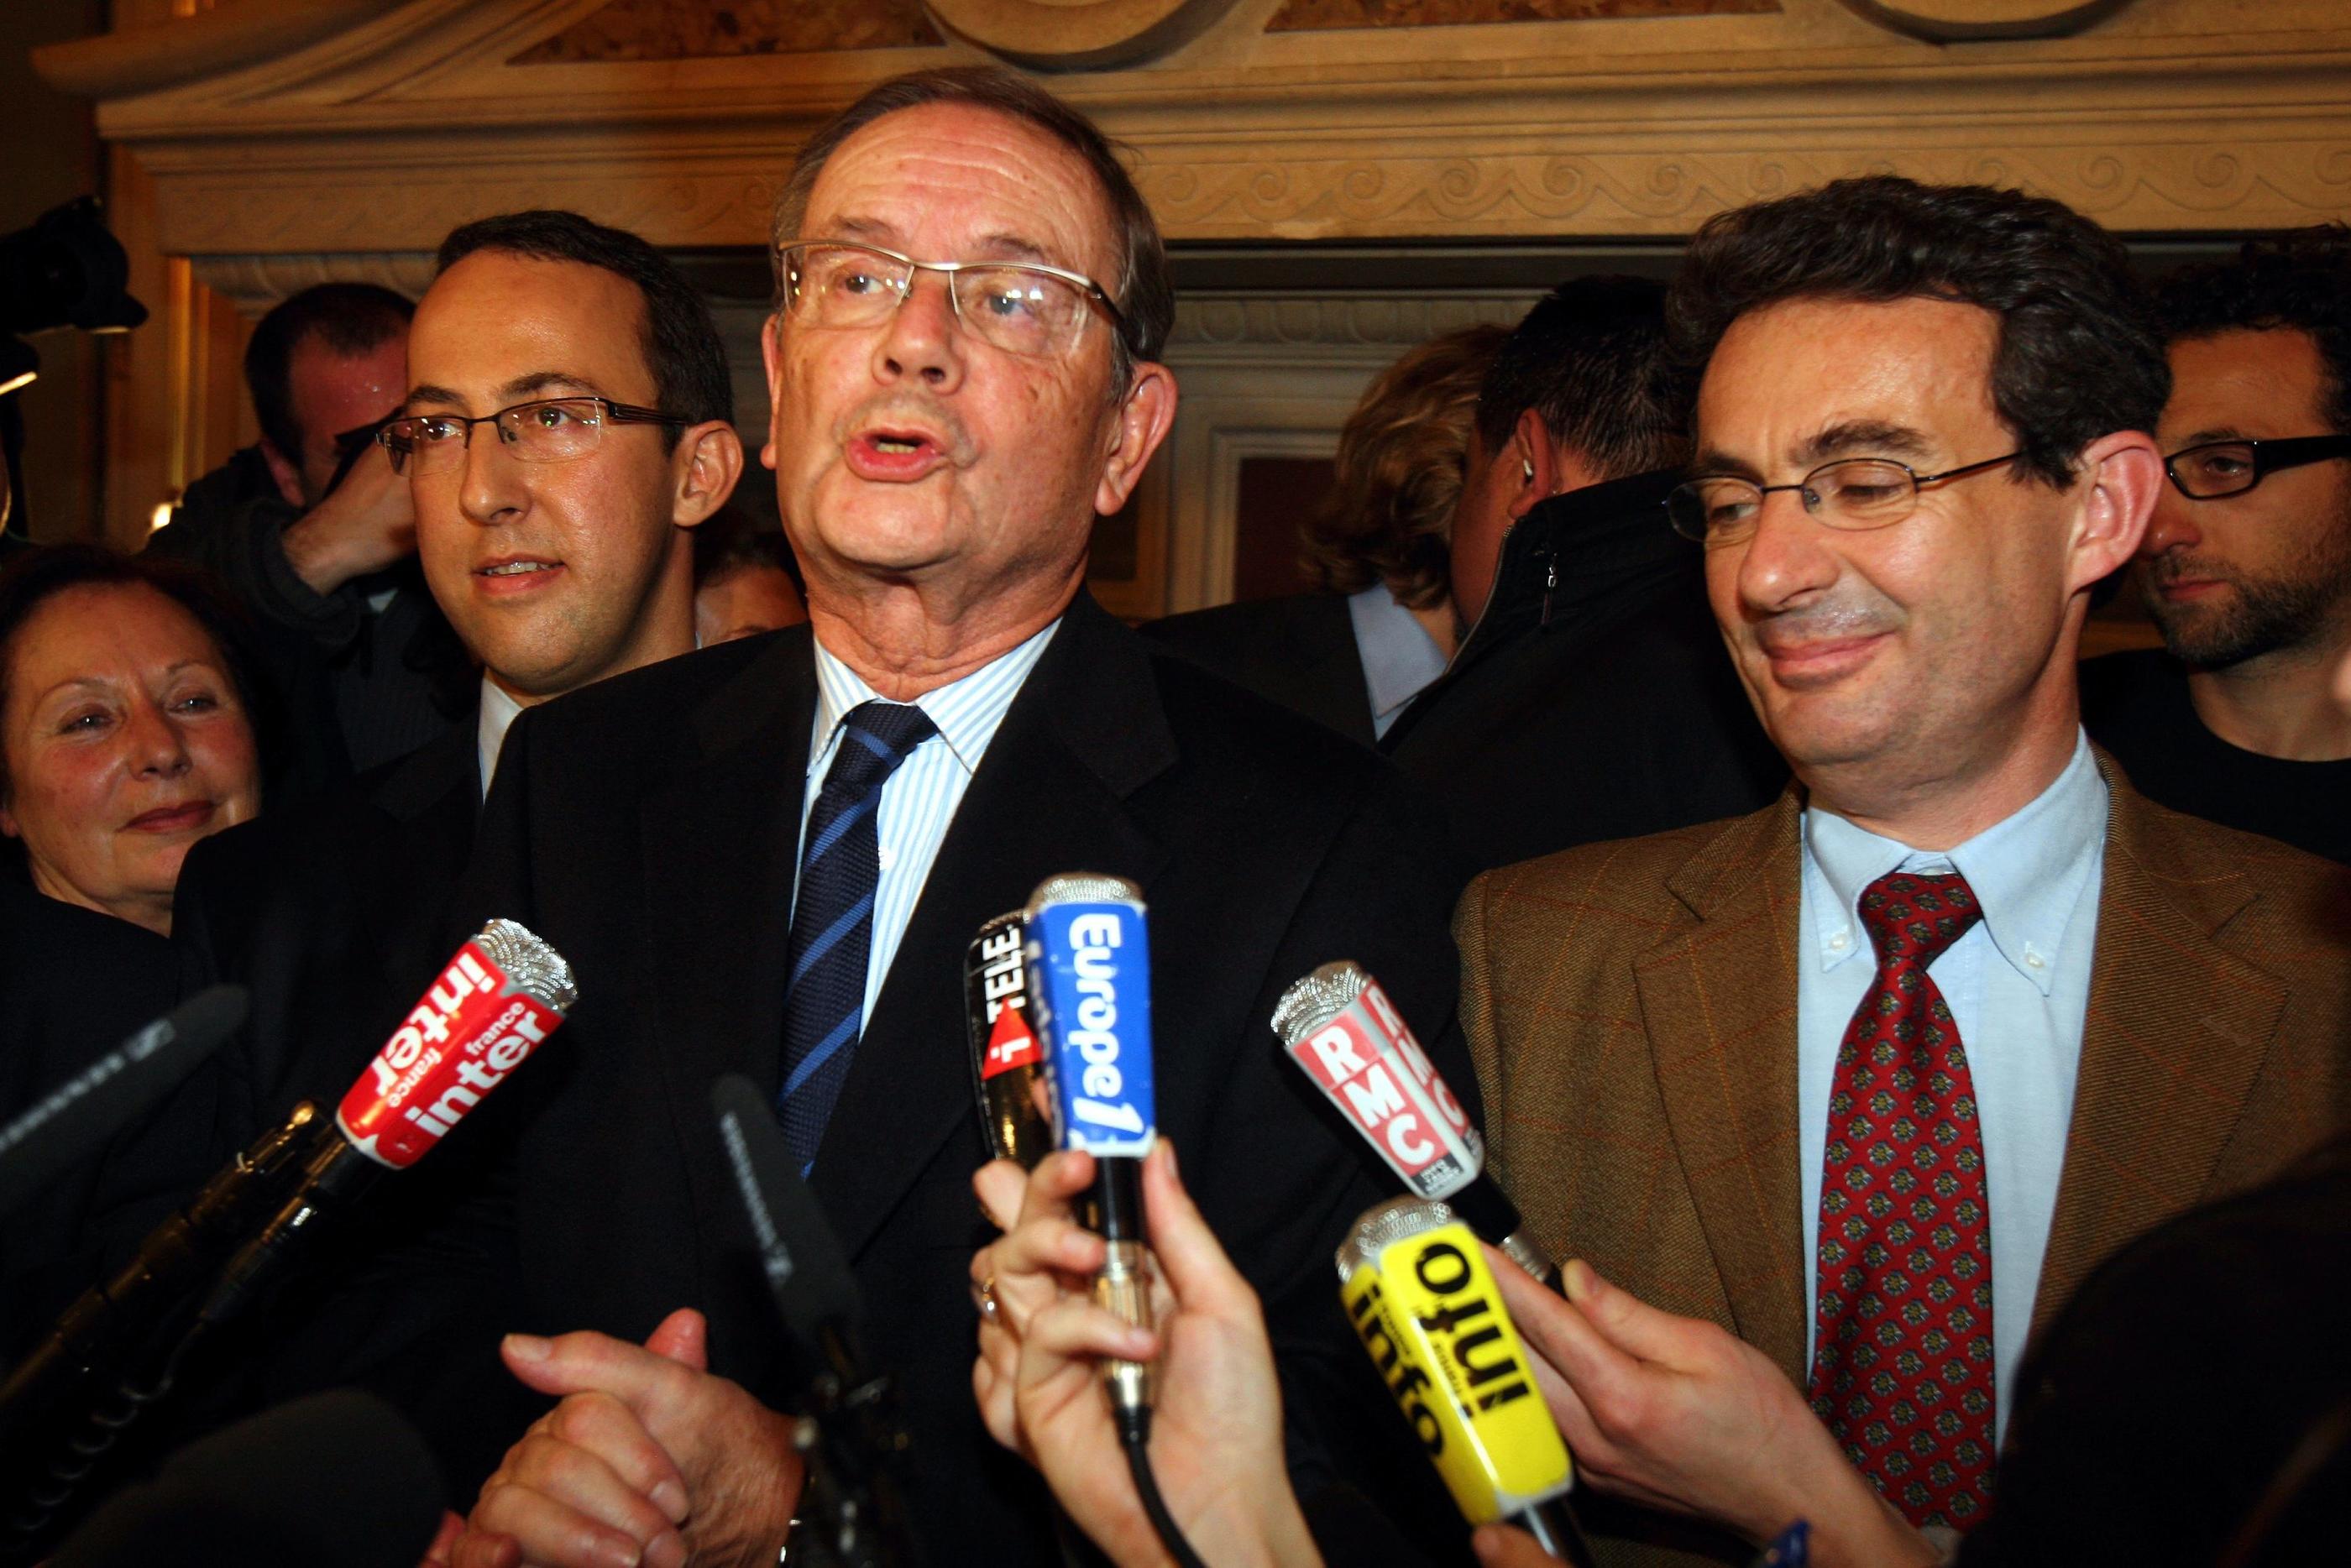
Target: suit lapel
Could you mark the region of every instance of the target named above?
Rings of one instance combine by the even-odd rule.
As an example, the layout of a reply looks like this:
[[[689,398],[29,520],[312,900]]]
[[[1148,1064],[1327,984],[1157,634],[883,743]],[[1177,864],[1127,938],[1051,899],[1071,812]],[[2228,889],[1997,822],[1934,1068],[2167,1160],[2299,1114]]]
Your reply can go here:
[[[398,831],[379,840],[390,861],[381,886],[409,885],[443,893],[439,898],[367,900],[362,917],[369,928],[366,940],[399,1006],[406,1007],[429,978],[412,965],[438,963],[463,938],[444,929],[452,918],[450,896],[458,885],[474,839],[482,795],[475,725],[468,717],[394,765],[371,792],[371,802],[398,826]]]
[[[772,1095],[777,1085],[799,812],[816,696],[811,639],[804,629],[787,632],[705,701],[690,722],[699,753],[648,792],[639,826],[647,902],[644,929],[662,1031],[657,1052],[678,1137],[685,1148],[699,1148],[711,1141],[710,1085],[722,1073],[745,1073]],[[699,1212],[732,1214],[739,1199],[731,1192],[698,1192]]]
[[[1735,1333],[1770,1355],[1801,1385],[1806,1340],[1798,1137],[1795,939],[1800,900],[1799,794],[1792,786],[1775,805],[1729,826],[1676,874],[1669,885],[1697,918],[1695,924],[1649,950],[1635,964],[1635,977],[1654,1069],[1681,1166],[1729,1303]]]
[[[966,948],[983,920],[1025,903],[1038,881],[1058,872],[1090,869],[1147,882],[1166,852],[1130,815],[1123,797],[1176,759],[1147,655],[1137,639],[1081,594],[1016,698],[956,812],[870,1017],[818,1157],[814,1184],[845,1247],[859,1253],[943,1145],[961,1129],[978,1138],[960,979]]]
[[[2231,869],[2193,877],[2180,868],[2198,863],[2166,821],[2101,753],[2111,801],[2093,975],[2079,1072],[2057,1201],[2036,1294],[2033,1327],[2037,1333],[2101,1260],[2128,1238],[2202,1199],[2283,1015],[2288,986],[2216,942],[2215,935],[2258,895],[2246,877]]]

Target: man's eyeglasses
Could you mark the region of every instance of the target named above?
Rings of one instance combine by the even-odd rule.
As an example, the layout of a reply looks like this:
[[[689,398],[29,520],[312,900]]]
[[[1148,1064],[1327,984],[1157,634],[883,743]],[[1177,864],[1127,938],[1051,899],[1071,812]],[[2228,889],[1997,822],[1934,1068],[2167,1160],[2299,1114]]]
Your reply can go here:
[[[1034,262],[922,262],[877,247],[844,242],[793,241],[778,247],[785,308],[811,327],[859,327],[875,325],[890,317],[911,293],[917,272],[935,272],[945,278],[956,318],[966,330],[994,347],[1026,357],[1060,358],[1076,349],[1092,311],[1100,309],[1115,327],[1123,327],[1124,317],[1103,287],[1081,274]]]
[[[2165,470],[2172,484],[2186,497],[2196,500],[2220,499],[2249,492],[2273,472],[2351,455],[2351,434],[2338,434],[2276,440],[2251,439],[2203,442],[2184,449],[2165,458]]]
[[[389,450],[394,471],[414,476],[462,467],[474,426],[493,423],[507,453],[528,462],[560,462],[585,456],[597,448],[606,424],[639,423],[683,427],[692,421],[660,410],[619,403],[601,397],[584,396],[534,400],[508,407],[486,416],[433,414],[397,417],[382,426],[374,438]]]
[[[1900,524],[1915,511],[1920,489],[1971,476],[2016,461],[2022,452],[2011,453],[1936,473],[1919,474],[1904,464],[1879,459],[1846,459],[1823,464],[1794,483],[1765,486],[1732,475],[1689,480],[1668,493],[1664,504],[1675,531],[1709,546],[1740,543],[1755,532],[1764,498],[1774,492],[1797,492],[1808,514],[1827,526],[1844,531],[1866,531]]]

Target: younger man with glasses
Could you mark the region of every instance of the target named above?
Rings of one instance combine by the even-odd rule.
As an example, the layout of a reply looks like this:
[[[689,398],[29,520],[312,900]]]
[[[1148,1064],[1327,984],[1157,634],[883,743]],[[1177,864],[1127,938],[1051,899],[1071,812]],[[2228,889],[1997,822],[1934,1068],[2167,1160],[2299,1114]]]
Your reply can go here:
[[[2186,268],[2165,282],[2158,296],[2168,334],[2174,388],[2158,429],[2169,473],[2138,555],[2137,581],[2167,648],[2095,659],[2083,670],[2085,723],[2143,792],[2168,805],[2350,863],[2351,711],[2330,691],[2331,673],[2351,652],[2351,230],[2328,224],[2248,245],[2234,262]]]
[[[2076,716],[2074,656],[2092,585],[2131,557],[2163,476],[2151,427],[2167,391],[2162,355],[2117,244],[2069,210],[2010,192],[1869,177],[1719,216],[1699,232],[1671,298],[1677,338],[1702,372],[1693,472],[1670,516],[1701,540],[1714,614],[1758,713],[1797,779],[1777,805],[1730,822],[1573,851],[1486,875],[1460,906],[1464,1012],[1502,1175],[1545,1246],[1694,1325],[1656,1337],[1614,1385],[1581,1386],[1585,1476],[1636,1505],[1606,1522],[1648,1544],[1612,1562],[1743,1561],[1751,1549],[1666,1516],[1695,1513],[1754,1541],[1811,1506],[1802,1489],[1739,1492],[1729,1461],[1777,1462],[1816,1419],[1879,1494],[1913,1523],[1964,1530],[1992,1508],[1991,1467],[2025,1339],[2103,1255],[2168,1213],[2261,1179],[2341,1123],[2351,1082],[2339,1022],[2351,990],[2351,879],[2310,857],[2153,806],[2087,745]],[[1571,1300],[1607,1316],[1583,1270],[1571,1269]]]

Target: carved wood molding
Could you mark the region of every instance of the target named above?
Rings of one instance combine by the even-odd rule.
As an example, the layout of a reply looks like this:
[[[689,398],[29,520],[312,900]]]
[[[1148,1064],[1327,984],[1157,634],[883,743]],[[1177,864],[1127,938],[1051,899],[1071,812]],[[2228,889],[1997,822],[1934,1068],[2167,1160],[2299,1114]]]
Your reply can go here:
[[[1231,10],[1235,0],[927,0],[927,8],[940,23],[962,37],[1006,59],[1042,70],[1102,69],[1142,62],[1163,54],[1207,30]]]

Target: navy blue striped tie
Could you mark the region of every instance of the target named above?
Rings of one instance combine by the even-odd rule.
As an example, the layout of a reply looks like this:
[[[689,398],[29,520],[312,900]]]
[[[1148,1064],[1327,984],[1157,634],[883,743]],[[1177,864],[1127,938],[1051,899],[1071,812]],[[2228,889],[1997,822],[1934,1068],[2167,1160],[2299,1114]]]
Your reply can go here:
[[[879,865],[878,809],[884,783],[916,746],[937,732],[921,708],[872,700],[851,711],[806,828],[791,930],[791,963],[784,1027],[784,1080],[777,1107],[788,1147],[804,1174],[811,1168],[829,1118],[844,1082],[862,1028]]]

